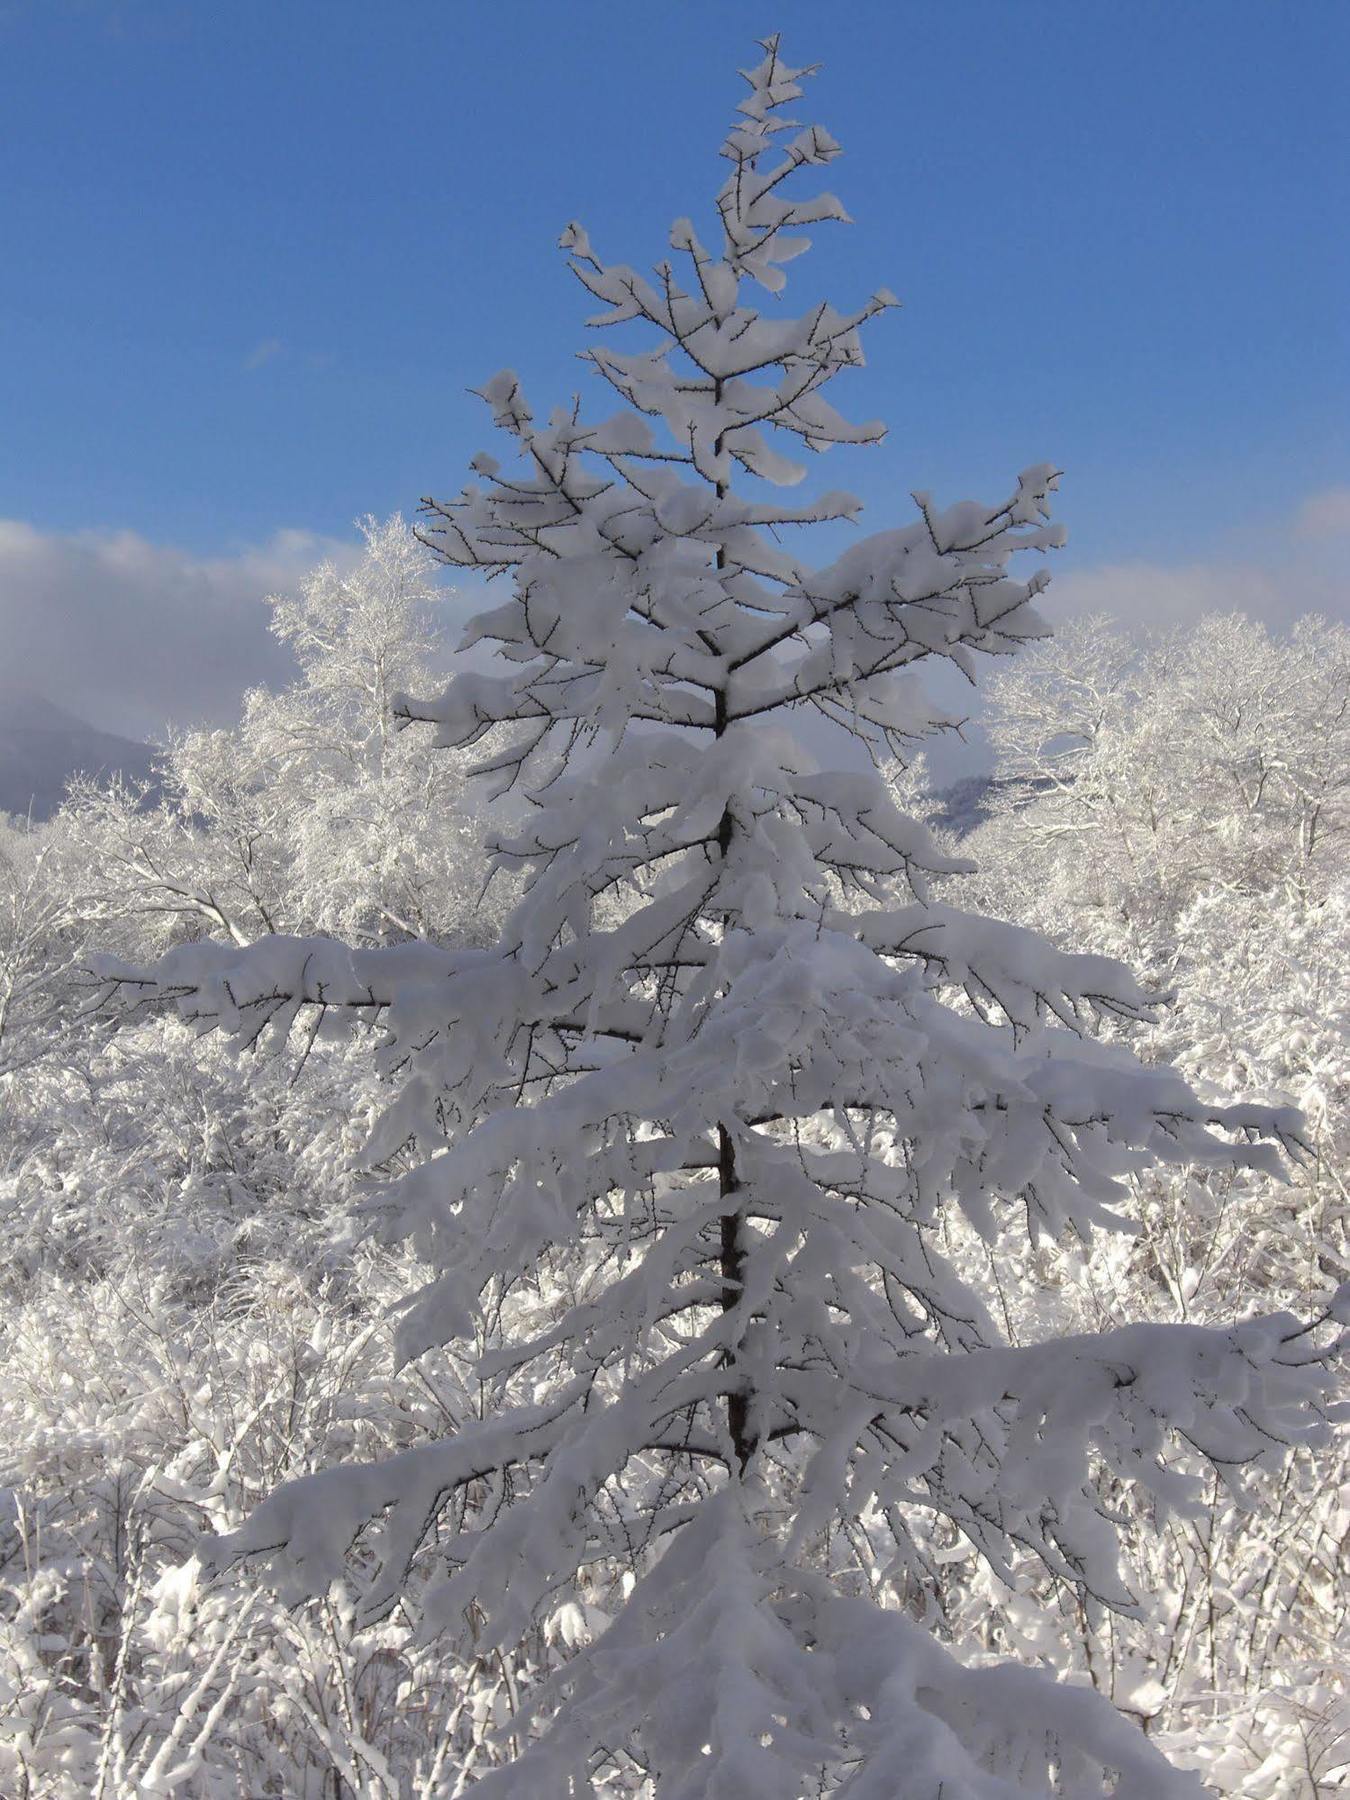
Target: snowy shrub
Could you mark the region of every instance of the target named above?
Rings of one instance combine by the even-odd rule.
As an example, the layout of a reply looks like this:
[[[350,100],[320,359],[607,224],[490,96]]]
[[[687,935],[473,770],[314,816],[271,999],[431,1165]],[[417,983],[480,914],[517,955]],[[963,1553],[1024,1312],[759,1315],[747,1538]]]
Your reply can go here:
[[[386,1453],[458,1419],[472,1403],[450,1361],[391,1382],[385,1333],[278,1263],[219,1288],[210,1305],[184,1303],[147,1271],[122,1270],[119,1281],[46,1282],[5,1332],[6,1379],[0,1426],[7,1453],[0,1474],[0,1792],[68,1797],[144,1794],[326,1796],[341,1790],[384,1799],[442,1792],[441,1773],[493,1759],[483,1728],[508,1713],[513,1670],[500,1661],[452,1660],[392,1620],[376,1631],[355,1631],[350,1603],[334,1592],[313,1615],[294,1615],[234,1579],[204,1585],[195,1553],[202,1528],[229,1529],[270,1486],[338,1456]],[[367,1286],[380,1299],[379,1265],[367,1269]]]

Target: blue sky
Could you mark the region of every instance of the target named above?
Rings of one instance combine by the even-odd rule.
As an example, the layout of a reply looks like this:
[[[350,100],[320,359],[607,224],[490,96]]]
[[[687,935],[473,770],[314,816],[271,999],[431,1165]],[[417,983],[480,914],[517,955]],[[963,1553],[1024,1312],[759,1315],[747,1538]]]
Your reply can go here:
[[[1273,559],[1307,505],[1350,494],[1349,5],[1343,0],[975,0],[763,5],[325,0],[0,1],[0,91],[5,177],[0,186],[0,516],[46,538],[122,534],[200,561],[348,534],[352,519],[451,491],[490,434],[466,390],[506,364],[519,369],[538,407],[575,389],[584,303],[552,246],[575,215],[609,257],[647,264],[662,254],[671,217],[705,210],[720,175],[716,152],[756,36],[780,27],[788,57],[824,65],[800,109],[844,143],[831,183],[856,218],[793,268],[788,304],[826,293],[841,303],[888,284],[905,307],[874,328],[853,408],[891,423],[884,449],[823,465],[822,480],[859,491],[876,526],[905,511],[910,487],[999,498],[1019,466],[1048,458],[1065,466],[1066,568]]]

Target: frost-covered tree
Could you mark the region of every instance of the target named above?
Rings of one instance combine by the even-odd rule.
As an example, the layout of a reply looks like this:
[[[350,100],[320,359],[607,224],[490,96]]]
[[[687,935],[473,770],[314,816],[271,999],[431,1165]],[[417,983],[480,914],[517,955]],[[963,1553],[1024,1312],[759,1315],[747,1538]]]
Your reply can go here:
[[[72,978],[79,966],[83,945],[81,896],[70,891],[53,870],[53,833],[39,824],[0,816],[0,1095],[7,1090],[16,1075],[52,1054],[64,1035],[72,1004]]]
[[[1274,1185],[1250,1170],[1161,1168],[1137,1182],[1138,1237],[1102,1239],[1087,1258],[1041,1256],[1039,1285],[1017,1263],[1000,1265],[1001,1296],[1015,1316],[1040,1309],[1051,1284],[1070,1329],[1095,1329],[1127,1317],[1215,1323],[1249,1308],[1305,1310],[1350,1272],[1350,1039],[1345,1028],[1350,976],[1350,816],[1345,805],[1350,754],[1350,639],[1344,626],[1311,616],[1279,636],[1237,613],[1140,641],[1101,619],[1076,622],[1032,650],[990,685],[991,723],[1007,781],[994,817],[968,838],[982,904],[1066,942],[1140,962],[1174,997],[1136,1045],[1147,1059],[1169,1058],[1209,1094],[1294,1100],[1312,1153],[1291,1185]],[[1235,1800],[1314,1799],[1333,1791],[1350,1751],[1343,1682],[1350,1665],[1350,1599],[1343,1576],[1350,1510],[1344,1446],[1255,1477],[1246,1505],[1212,1480],[1207,1505],[1191,1518],[1136,1517],[1125,1550],[1139,1588],[1154,1598],[1148,1616],[1134,1623],[1060,1608],[1065,1651],[1159,1736],[1203,1761],[1209,1783]],[[969,1571],[948,1565],[952,1607]]]
[[[1012,1346],[942,1229],[957,1214],[992,1246],[1118,1228],[1129,1177],[1160,1163],[1278,1171],[1299,1140],[1293,1111],[1203,1100],[1180,1075],[1091,1034],[1090,1015],[1144,1019],[1149,999],[1123,968],[932,898],[929,878],[963,867],[897,806],[875,768],[943,724],[915,678],[927,658],[965,670],[1044,631],[1012,557],[1062,541],[1046,517],[1056,471],[1031,467],[1002,504],[935,504],[816,563],[799,547],[801,527],[851,522],[858,505],[839,493],[784,506],[769,493],[803,475],[793,451],[876,443],[881,426],[852,424],[824,397],[891,296],[789,316],[774,301],[810,227],[846,216],[831,195],[796,196],[798,175],[839,153],[829,134],[785,117],[802,87],[769,38],[727,141],[712,245],[682,219],[653,278],[604,260],[578,224],[562,240],[606,330],[588,358],[619,410],[593,418],[575,402],[538,423],[510,373],[483,390],[514,460],[477,459],[477,484],[430,510],[425,536],[448,561],[505,576],[512,594],[470,630],[498,648],[502,672],[461,674],[439,699],[400,703],[450,748],[485,741],[488,782],[524,804],[525,822],[488,843],[494,867],[524,873],[525,893],[493,948],[341,947],[317,937],[183,946],[147,970],[107,966],[112,983],[252,1042],[310,1012],[375,1011],[403,1085],[370,1140],[372,1224],[429,1266],[400,1314],[399,1353],[412,1360],[458,1338],[478,1343],[482,1401],[443,1439],[284,1485],[210,1552],[215,1564],[270,1553],[297,1596],[353,1582],[360,1618],[375,1622],[404,1601],[415,1562],[421,1629],[506,1648],[544,1615],[564,1616],[571,1650],[510,1721],[511,1758],[475,1790],[493,1796],[643,1793],[667,1800],[792,1800],[833,1791],[861,1800],[979,1800],[1053,1793],[1156,1800],[1197,1790],[1104,1700],[1035,1669],[962,1660],[942,1643],[938,1566],[962,1546],[1011,1583],[1028,1556],[1094,1606],[1135,1607],[1117,1564],[1111,1483],[1185,1510],[1199,1487],[1170,1457],[1175,1441],[1226,1472],[1316,1433],[1323,1404],[1317,1320],[1265,1317],[1222,1328],[1148,1324]],[[809,710],[839,729],[840,766],[821,768],[796,727]],[[886,1535],[885,1566],[859,1553]]]
[[[396,693],[435,679],[445,658],[444,593],[435,583],[436,562],[397,513],[388,521],[362,520],[363,555],[345,572],[326,562],[307,578],[296,597],[272,597],[272,631],[296,656],[301,678],[278,694],[257,690],[248,697],[240,736],[260,774],[257,791],[288,808],[278,836],[292,853],[306,915],[316,928],[363,942],[471,933],[478,887],[475,824],[464,808],[464,758],[430,755],[426,744],[398,731],[391,704]],[[191,757],[183,757],[185,802],[209,804],[221,783],[206,749],[200,774]]]
[[[1207,888],[1251,895],[1315,896],[1350,824],[1350,630],[1311,616],[1280,639],[1243,614],[1215,615],[1140,644],[1100,617],[1073,622],[990,684],[989,725],[1009,785],[1003,810],[1017,814],[1020,838],[1045,846],[1027,868],[1028,886],[1043,888],[1053,867],[1053,884],[1133,930],[1146,956],[1149,931],[1161,929],[1165,945],[1190,900]]]
[[[61,824],[104,915],[146,938],[158,929],[161,947],[186,934],[224,934],[241,946],[272,932],[324,931],[361,943],[417,938],[489,938],[479,891],[477,830],[464,802],[464,760],[432,754],[427,744],[396,730],[390,701],[397,690],[435,680],[447,650],[435,560],[399,516],[359,522],[365,550],[346,570],[326,561],[307,576],[294,596],[269,596],[272,631],[296,655],[298,678],[281,691],[250,690],[237,728],[183,732],[163,752],[160,805],[147,808],[143,793],[81,781],[67,803]]]

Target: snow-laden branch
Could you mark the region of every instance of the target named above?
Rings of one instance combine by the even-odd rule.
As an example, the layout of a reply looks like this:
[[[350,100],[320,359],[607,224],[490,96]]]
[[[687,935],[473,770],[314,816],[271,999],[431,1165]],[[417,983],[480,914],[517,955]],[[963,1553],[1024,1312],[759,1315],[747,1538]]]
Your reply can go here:
[[[528,1800],[550,1779],[588,1792],[593,1771],[630,1747],[679,1794],[785,1797],[808,1791],[826,1769],[840,1771],[835,1791],[851,1800],[893,1800],[902,1775],[905,1793],[929,1800],[1024,1800],[1053,1792],[1075,1800],[1199,1800],[1199,1782],[1178,1772],[1102,1698],[1090,1690],[1061,1685],[1039,1669],[964,1666],[904,1616],[840,1594],[817,1574],[774,1562],[754,1502],[731,1488],[707,1502],[637,1589],[624,1615],[531,1697],[531,1713],[553,1723],[533,1749],[483,1780],[485,1800]]]

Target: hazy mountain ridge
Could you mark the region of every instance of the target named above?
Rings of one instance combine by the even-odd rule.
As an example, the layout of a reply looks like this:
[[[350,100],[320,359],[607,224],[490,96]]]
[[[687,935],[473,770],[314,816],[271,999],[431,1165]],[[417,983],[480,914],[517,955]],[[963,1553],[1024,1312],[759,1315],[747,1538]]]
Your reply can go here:
[[[106,780],[119,776],[130,782],[154,784],[158,752],[153,746],[98,729],[39,695],[16,689],[0,689],[0,812],[48,819],[58,810],[70,780],[81,774]]]

